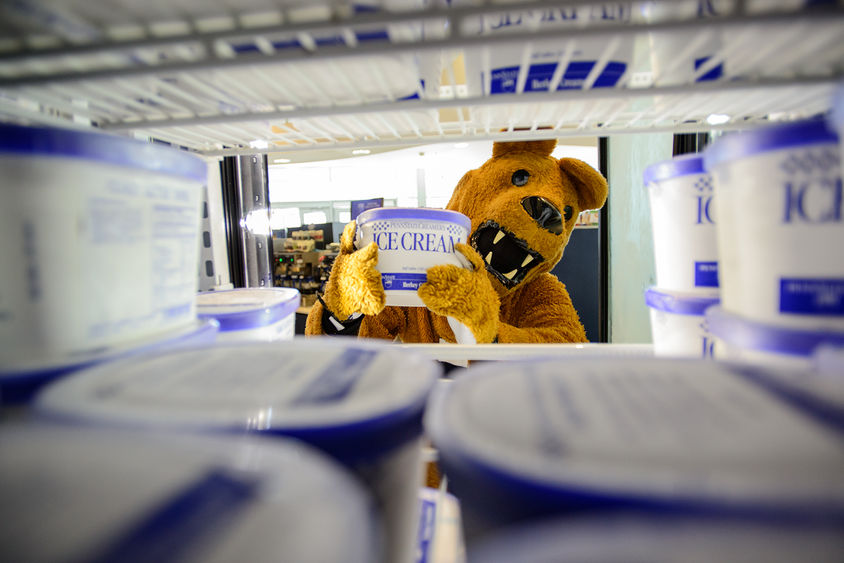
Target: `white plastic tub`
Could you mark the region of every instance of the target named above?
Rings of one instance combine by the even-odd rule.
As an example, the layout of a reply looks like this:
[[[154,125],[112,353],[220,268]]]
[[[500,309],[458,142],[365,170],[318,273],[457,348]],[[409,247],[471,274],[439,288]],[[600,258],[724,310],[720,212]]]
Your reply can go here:
[[[204,161],[191,154],[164,146],[101,133],[2,125],[0,131],[0,237],[0,360],[0,366],[24,360],[89,352],[188,325],[194,321],[199,248],[200,198],[208,170]]]
[[[713,342],[708,330],[704,313],[710,307],[719,304],[718,297],[704,297],[668,291],[650,287],[645,293],[645,301],[649,308],[654,354],[658,356],[667,356],[711,358],[713,354]]]
[[[844,83],[842,83],[836,90],[833,96],[833,107],[830,116],[830,122],[832,126],[836,131],[839,137],[839,148],[841,152],[841,158],[844,163],[844,143],[840,143],[840,139],[844,136]]]
[[[736,362],[753,364],[775,368],[786,368],[806,371],[813,369],[815,352],[825,346],[844,346],[844,330],[838,331],[817,329],[791,328],[774,325],[759,323],[729,312],[720,307],[716,307],[707,311],[706,317],[710,332],[716,340],[716,356],[720,359]]]
[[[752,523],[698,518],[679,518],[670,516],[665,518],[615,518],[553,519],[515,527],[497,535],[470,552],[469,563],[539,563],[562,562],[629,563],[633,562],[672,563],[740,562],[745,563],[793,563],[797,561],[811,561],[815,563],[839,563],[844,555],[844,537],[836,526],[799,526],[781,523]]]
[[[422,487],[419,492],[419,504],[420,514],[417,538],[417,552],[416,563],[465,563],[466,558],[465,547],[463,543],[459,501],[452,495],[443,490],[426,487]]]
[[[357,218],[356,246],[361,249],[374,241],[378,247],[378,267],[386,295],[387,305],[425,307],[417,293],[418,287],[427,280],[426,272],[428,268],[442,264],[450,264],[465,267],[465,261],[454,248],[455,243],[466,243],[471,225],[469,218],[459,212],[437,209],[411,208],[374,208],[362,212]]]
[[[293,288],[244,288],[225,291],[202,292],[197,297],[197,316],[201,319],[216,320],[220,326],[219,340],[223,342],[236,341],[272,341],[293,339],[295,332],[295,313],[300,304],[301,298],[299,291]]]
[[[305,441],[329,453],[357,474],[374,496],[385,525],[388,542],[386,561],[399,563],[410,561],[416,530],[418,488],[422,478],[421,446],[423,413],[428,395],[441,371],[438,364],[385,344],[340,342],[327,337],[265,343],[238,343],[170,352],[153,357],[129,359],[94,368],[48,386],[37,398],[33,411],[50,419],[85,421],[112,426],[138,426],[150,429],[232,433],[251,432],[268,436],[289,436]]]
[[[695,291],[711,294],[718,294],[718,254],[712,180],[703,167],[703,159],[700,153],[680,156],[648,166],[643,175],[644,183],[648,190],[650,204],[657,286],[672,291],[688,292]]]
[[[518,522],[556,515],[624,513],[721,516],[745,520],[844,521],[844,452],[839,438],[844,409],[817,411],[804,403],[788,403],[736,369],[712,361],[621,358],[495,364],[471,367],[448,387],[437,389],[424,420],[452,492],[460,501],[468,550],[481,537]]]
[[[4,513],[2,539],[4,560],[43,563],[57,561],[178,561],[184,563],[217,563],[237,561],[290,561],[320,563],[352,562],[371,563],[376,556],[378,531],[371,515],[372,503],[365,491],[345,470],[320,453],[294,440],[269,441],[241,436],[224,438],[66,428],[28,426],[0,428],[0,502]]]
[[[55,357],[7,366],[0,370],[0,407],[21,406],[27,404],[41,387],[60,377],[65,377],[85,368],[131,355],[150,356],[167,350],[186,347],[211,345],[216,341],[220,324],[213,320],[198,320],[186,327],[168,331],[154,337],[144,338],[88,354],[76,354],[59,357]]]
[[[759,322],[791,327],[844,329],[844,243],[844,218],[838,137],[822,120],[814,120],[774,126],[725,136],[715,141],[704,153],[704,164],[714,178],[722,306],[725,310]]]

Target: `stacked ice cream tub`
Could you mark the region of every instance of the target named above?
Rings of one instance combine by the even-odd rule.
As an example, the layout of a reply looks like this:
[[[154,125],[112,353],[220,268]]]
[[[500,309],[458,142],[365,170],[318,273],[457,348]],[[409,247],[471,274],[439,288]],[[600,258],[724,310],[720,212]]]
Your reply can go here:
[[[656,275],[656,286],[646,289],[645,301],[649,308],[655,355],[663,356],[712,357],[712,344],[704,316],[705,310],[719,302],[719,264],[716,240],[716,214],[713,203],[713,186],[711,177],[705,170],[701,154],[689,154],[653,164],[646,168],[643,177],[649,195]]]
[[[707,311],[706,317],[710,330],[717,339],[716,354],[719,358],[784,367],[812,368],[814,355],[821,350],[844,347],[844,209],[838,136],[827,122],[816,119],[725,135],[712,144],[704,154],[705,167],[714,180],[718,246],[720,265],[721,305]]]

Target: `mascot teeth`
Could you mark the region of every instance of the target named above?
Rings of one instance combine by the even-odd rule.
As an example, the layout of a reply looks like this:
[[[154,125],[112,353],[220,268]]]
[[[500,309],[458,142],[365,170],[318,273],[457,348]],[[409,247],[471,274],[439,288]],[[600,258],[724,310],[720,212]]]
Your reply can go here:
[[[504,286],[508,288],[514,287],[524,279],[528,271],[543,261],[542,255],[530,248],[525,241],[517,237],[493,221],[486,221],[474,233],[471,238],[472,246],[483,256],[489,272],[495,275]]]

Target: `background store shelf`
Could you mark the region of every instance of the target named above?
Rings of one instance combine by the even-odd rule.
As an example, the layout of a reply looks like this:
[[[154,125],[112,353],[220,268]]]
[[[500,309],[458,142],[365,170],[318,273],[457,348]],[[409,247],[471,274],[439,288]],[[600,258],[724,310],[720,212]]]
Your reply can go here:
[[[746,127],[758,122],[798,119],[828,111],[833,91],[844,75],[844,10],[837,2],[806,9],[766,11],[766,6],[788,6],[788,2],[745,1],[719,2],[723,15],[703,19],[679,8],[661,19],[641,17],[648,6],[673,4],[664,2],[610,3],[591,0],[544,2],[463,2],[440,6],[408,0],[385,2],[215,1],[177,0],[136,3],[128,0],[22,0],[0,3],[0,120],[92,127],[156,139],[208,155],[221,155],[359,146],[399,146],[459,139],[513,139],[555,136],[609,135],[647,131],[681,132]],[[594,49],[598,63],[574,89],[561,90],[562,72],[555,72],[542,92],[525,85],[532,55],[553,47],[565,53]],[[545,14],[584,5],[596,11],[609,4],[616,6],[625,21],[581,18],[564,26],[524,25],[509,33],[479,32],[479,23],[511,14]],[[494,93],[489,70],[505,54],[519,53],[519,78],[507,93]],[[657,70],[651,65],[653,38],[679,38],[683,46]],[[598,87],[605,62],[627,56],[627,68],[613,87]],[[694,76],[675,73],[703,44],[717,45]],[[723,68],[719,79],[702,82],[694,81],[714,68]],[[567,67],[566,54],[562,54],[557,68]]]

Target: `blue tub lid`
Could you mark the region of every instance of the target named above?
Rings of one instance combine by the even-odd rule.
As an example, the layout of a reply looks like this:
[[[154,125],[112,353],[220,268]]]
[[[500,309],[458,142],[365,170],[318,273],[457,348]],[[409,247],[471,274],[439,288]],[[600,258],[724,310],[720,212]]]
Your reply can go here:
[[[464,214],[454,211],[442,209],[387,207],[375,208],[366,210],[359,214],[356,220],[357,226],[378,220],[411,219],[448,222],[457,224],[464,227],[468,231],[471,226],[471,220]]]
[[[844,83],[841,83],[836,89],[833,95],[832,108],[830,119],[831,124],[840,131],[844,130]]]
[[[205,183],[207,178],[207,165],[201,158],[186,151],[159,144],[101,132],[44,127],[31,127],[9,124],[0,124],[0,154],[7,153],[36,156],[51,156],[92,160],[166,174],[179,176]]]
[[[149,355],[176,348],[211,344],[215,341],[219,330],[219,323],[215,320],[197,320],[189,325],[171,330],[156,335],[129,341],[113,347],[88,352],[40,358],[15,364],[5,364],[0,367],[0,405],[10,405],[26,403],[31,400],[41,387],[56,379],[86,368],[108,361],[135,354]]]
[[[273,324],[295,313],[301,302],[300,292],[293,288],[242,288],[230,290],[203,292],[197,295],[197,316],[201,319],[213,319],[218,321],[222,332],[259,328]]]
[[[426,430],[437,448],[446,473],[452,470],[455,488],[461,474],[467,483],[482,483],[508,492],[540,511],[569,506],[646,508],[665,513],[738,511],[771,515],[770,511],[844,521],[844,450],[841,446],[841,431],[813,412],[783,401],[732,367],[715,362],[689,359],[604,358],[567,360],[563,367],[556,359],[474,366],[448,387],[436,388],[425,417]]]
[[[468,563],[545,563],[561,561],[584,563],[588,562],[615,563],[647,562],[652,563],[676,563],[684,561],[742,561],[748,563],[791,563],[795,561],[810,561],[818,563],[839,563],[844,553],[844,536],[836,526],[796,526],[792,523],[732,521],[689,517],[623,516],[611,515],[602,517],[558,518],[512,526],[496,533],[476,544],[469,554]]]
[[[643,180],[645,185],[656,182],[682,176],[696,174],[706,174],[703,164],[703,158],[701,154],[696,153],[677,156],[671,159],[655,163],[647,166],[643,174]]]
[[[824,119],[813,119],[791,123],[780,124],[742,132],[727,134],[713,142],[704,152],[704,166],[707,171],[711,171],[720,164],[765,152],[817,144],[838,143],[838,136]]]
[[[645,292],[645,301],[648,306],[654,309],[667,312],[684,315],[695,315],[702,316],[709,307],[716,305],[720,302],[720,297],[716,296],[705,296],[676,292],[672,292],[667,290],[654,288],[648,288]]]
[[[51,418],[73,421],[95,421],[118,425],[224,432],[251,432],[298,437],[344,460],[379,454],[420,435],[422,410],[441,369],[437,363],[386,343],[361,342],[325,337],[266,343],[225,344],[168,351],[161,354],[134,357],[91,368],[47,386],[35,399],[33,410]]]
[[[219,437],[171,434],[151,434],[96,428],[74,429],[30,425],[0,428],[0,496],[5,514],[3,552],[7,561],[201,561],[211,563],[231,561],[294,561],[370,563],[375,560],[376,525],[372,517],[374,508],[366,492],[345,470],[313,449],[292,440],[267,441],[251,437]]]
[[[720,307],[714,307],[706,312],[709,330],[712,334],[730,344],[748,349],[800,356],[810,356],[816,348],[825,344],[844,347],[844,331],[837,332],[829,330],[812,330],[792,328],[759,323],[728,312]]]

